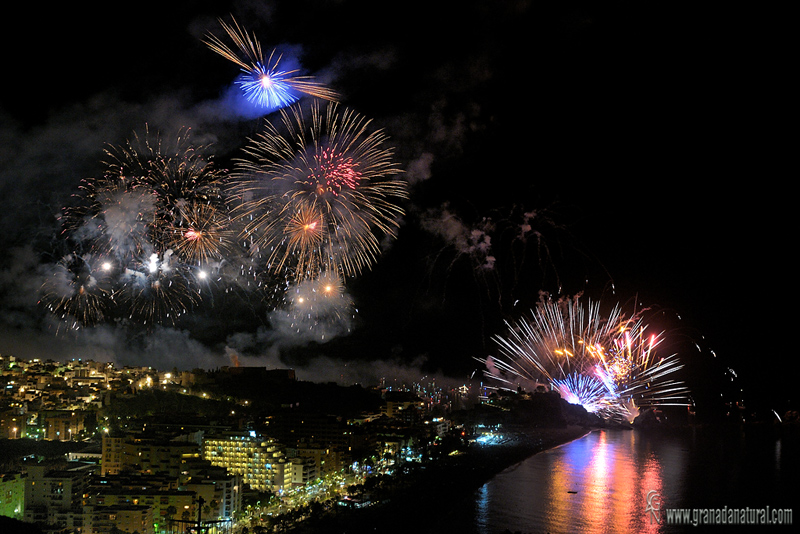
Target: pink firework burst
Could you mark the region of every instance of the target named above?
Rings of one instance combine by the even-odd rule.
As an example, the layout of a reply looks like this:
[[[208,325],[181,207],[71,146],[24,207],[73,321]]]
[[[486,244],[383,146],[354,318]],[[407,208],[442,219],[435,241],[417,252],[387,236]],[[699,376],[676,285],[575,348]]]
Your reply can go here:
[[[314,188],[318,195],[322,196],[327,193],[338,196],[343,189],[347,188],[352,190],[356,189],[362,174],[357,169],[357,163],[350,157],[335,152],[329,148],[325,148],[315,158],[317,164],[315,168],[310,169],[308,184]]]

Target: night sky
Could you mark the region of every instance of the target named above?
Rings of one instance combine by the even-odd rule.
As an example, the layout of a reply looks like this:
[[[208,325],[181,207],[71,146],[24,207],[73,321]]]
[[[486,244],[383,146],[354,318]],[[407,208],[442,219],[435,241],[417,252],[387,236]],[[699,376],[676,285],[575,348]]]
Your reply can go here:
[[[189,368],[228,365],[233,352],[246,364],[296,366],[300,378],[358,380],[360,375],[400,374],[418,369],[463,380],[479,366],[474,359],[494,352],[492,336],[504,333],[503,320],[515,320],[534,306],[540,290],[558,296],[582,294],[609,304],[635,302],[663,313],[664,329],[684,358],[717,365],[735,369],[749,388],[785,404],[795,365],[782,315],[793,308],[787,272],[794,241],[789,239],[787,175],[774,168],[782,147],[770,133],[782,87],[764,57],[769,54],[764,20],[731,8],[647,2],[406,2],[383,4],[344,0],[335,2],[137,2],[126,11],[23,7],[4,36],[4,94],[0,111],[0,228],[0,354],[22,357],[93,358],[131,364]],[[324,344],[288,342],[272,332],[264,313],[242,308],[236,316],[198,318],[193,324],[142,333],[131,327],[108,325],[56,335],[36,302],[45,267],[60,256],[56,217],[82,179],[99,175],[103,148],[121,143],[146,127],[167,137],[188,126],[198,141],[213,143],[215,163],[228,168],[247,138],[260,130],[259,120],[222,116],[214,106],[238,72],[235,66],[210,51],[201,40],[209,31],[221,35],[217,19],[232,15],[267,47],[294,51],[307,71],[342,94],[341,104],[366,116],[386,131],[411,187],[403,225],[371,271],[346,283],[358,310],[350,335],[335,336]],[[491,235],[491,252],[463,248],[463,238],[475,231]],[[514,239],[523,221],[532,226],[524,241]]]

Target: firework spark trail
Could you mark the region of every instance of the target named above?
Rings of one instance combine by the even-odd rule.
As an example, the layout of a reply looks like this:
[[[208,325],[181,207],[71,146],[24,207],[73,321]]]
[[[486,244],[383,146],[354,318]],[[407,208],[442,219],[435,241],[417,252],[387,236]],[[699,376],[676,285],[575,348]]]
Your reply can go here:
[[[403,209],[395,203],[407,197],[406,181],[397,178],[401,171],[392,160],[392,151],[384,146],[387,139],[382,131],[369,131],[370,121],[350,110],[340,110],[337,104],[329,104],[322,110],[317,102],[311,106],[311,120],[307,122],[299,105],[280,112],[283,134],[274,123],[267,122],[264,129],[245,150],[246,158],[240,160],[230,196],[240,202],[232,211],[244,227],[244,233],[254,252],[266,254],[268,269],[276,273],[290,271],[294,280],[313,279],[321,272],[332,270],[344,277],[355,276],[371,266],[381,251],[378,233],[394,238]]]
[[[221,20],[220,24],[234,46],[229,46],[220,38],[209,33],[204,43],[214,52],[237,65],[242,73],[235,82],[248,100],[266,111],[271,111],[288,106],[300,99],[300,95],[307,95],[321,99],[334,101],[339,98],[336,92],[315,81],[312,76],[299,75],[299,69],[283,70],[280,66],[282,55],[276,55],[274,49],[267,57],[263,52],[260,42],[245,30],[234,19],[230,25]]]
[[[543,298],[528,319],[509,324],[507,337],[495,336],[501,357],[478,359],[487,365],[487,376],[499,383],[502,388],[510,389],[521,383],[533,387],[544,383],[571,402],[577,403],[606,418],[631,420],[644,408],[668,405],[687,405],[688,391],[682,382],[672,379],[673,373],[683,368],[676,355],[659,358],[654,353],[662,339],[660,335],[648,335],[640,313],[636,311],[631,318],[625,318],[620,307],[616,305],[606,317],[601,316],[599,303],[590,303],[584,308],[576,298],[554,302]]]

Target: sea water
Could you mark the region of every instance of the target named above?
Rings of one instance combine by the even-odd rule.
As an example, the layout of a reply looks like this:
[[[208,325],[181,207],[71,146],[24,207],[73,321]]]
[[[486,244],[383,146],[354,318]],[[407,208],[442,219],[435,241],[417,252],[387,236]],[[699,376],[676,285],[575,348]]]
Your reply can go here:
[[[752,524],[752,520],[763,521],[765,514],[777,519],[776,510],[780,510],[780,519],[787,523],[787,509],[798,508],[794,489],[799,479],[797,430],[755,425],[748,427],[690,427],[668,430],[596,430],[580,439],[537,454],[497,475],[481,487],[460,507],[443,516],[440,524],[460,533],[493,534],[508,531],[512,533],[662,533],[707,531],[696,522],[725,521],[726,525],[714,525],[716,531],[723,532],[731,520]],[[791,525],[762,525],[770,531],[787,531]],[[681,514],[683,524],[677,524],[675,516]]]

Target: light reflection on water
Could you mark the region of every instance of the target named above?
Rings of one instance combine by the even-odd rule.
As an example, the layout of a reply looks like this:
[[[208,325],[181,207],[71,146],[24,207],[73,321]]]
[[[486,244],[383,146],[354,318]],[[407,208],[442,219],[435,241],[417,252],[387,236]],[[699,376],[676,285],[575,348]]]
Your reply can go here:
[[[666,534],[705,531],[702,527],[669,525],[652,521],[647,506],[648,492],[655,491],[659,498],[652,502],[662,508],[714,509],[755,507],[796,508],[796,484],[800,477],[800,426],[780,427],[756,424],[744,427],[732,426],[690,427],[652,431],[626,430],[598,430],[580,439],[533,456],[497,475],[457,505],[442,510],[441,515],[425,532],[457,532],[461,534],[539,533],[578,534],[637,532]],[[773,524],[769,531],[788,531]],[[727,531],[719,525],[717,531]]]
[[[663,503],[674,499],[668,488],[679,488],[686,463],[686,449],[678,442],[662,439],[657,443],[636,432],[601,430],[560,447],[543,452],[503,472],[482,487],[476,496],[476,531],[482,534],[494,534],[499,524],[513,532],[578,532],[587,533],[666,532],[661,524],[650,519],[647,510],[647,493],[655,490],[662,498]]]

